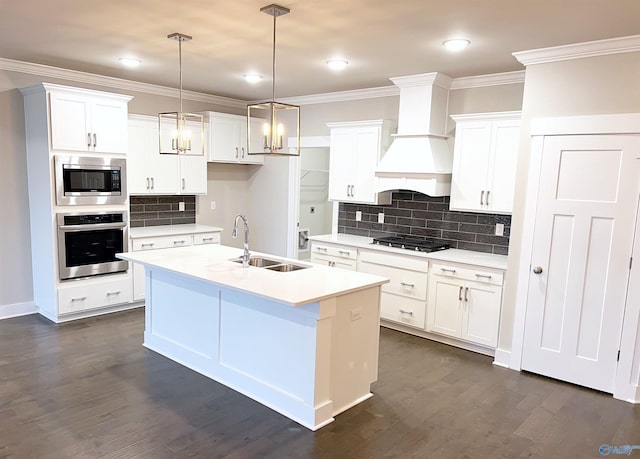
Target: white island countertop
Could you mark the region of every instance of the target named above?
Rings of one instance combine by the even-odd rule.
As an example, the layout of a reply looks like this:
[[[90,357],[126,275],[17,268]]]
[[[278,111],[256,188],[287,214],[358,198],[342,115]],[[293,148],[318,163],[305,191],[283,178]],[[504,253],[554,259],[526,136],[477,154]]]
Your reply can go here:
[[[423,252],[417,252],[399,248],[395,248],[372,244],[373,239],[369,237],[339,233],[337,234],[328,234],[324,235],[310,236],[309,239],[314,241],[347,245],[360,248],[394,253],[419,257],[445,262],[477,265],[490,268],[506,270],[508,256],[467,250],[457,249],[450,249],[427,253]]]
[[[178,225],[164,225],[145,227],[135,227],[129,229],[129,237],[133,239],[139,238],[163,236],[171,236],[185,234],[191,234],[217,232],[223,231],[223,228],[197,224],[182,224]]]
[[[242,249],[214,244],[164,249],[117,254],[120,258],[148,266],[191,277],[262,297],[292,306],[299,306],[390,282],[387,278],[373,275],[336,269],[270,255],[252,252],[252,256],[263,256],[267,258],[281,260],[285,263],[308,266],[308,268],[289,272],[280,272],[251,266],[244,268],[241,263],[230,261],[242,255]]]

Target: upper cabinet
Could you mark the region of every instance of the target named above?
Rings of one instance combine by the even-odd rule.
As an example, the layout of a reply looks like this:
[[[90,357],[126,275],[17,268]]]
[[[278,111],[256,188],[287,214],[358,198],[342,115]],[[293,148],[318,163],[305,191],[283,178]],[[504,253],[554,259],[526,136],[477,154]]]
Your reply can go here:
[[[391,192],[376,193],[375,186],[375,169],[390,143],[391,137],[392,122],[385,120],[374,120],[357,122],[331,123],[327,124],[331,131],[330,142],[330,155],[329,200],[373,204],[391,204]]]
[[[450,210],[483,212],[488,213],[508,214],[512,213],[520,128],[520,112],[501,112],[466,115],[455,115],[451,117],[456,123],[453,170],[450,204]]]
[[[152,194],[207,194],[207,172],[206,155],[179,155],[159,154],[159,134],[158,119],[155,117],[139,115],[129,115],[129,150],[127,159],[128,163],[128,185],[129,193],[133,195]]]
[[[248,155],[247,150],[247,139],[248,133],[246,116],[227,114],[212,112],[208,112],[209,128],[209,152],[208,161],[213,162],[217,162],[247,164],[264,164],[264,156],[260,155]],[[251,136],[260,136],[262,127],[256,124],[251,130]]]
[[[111,153],[127,153],[127,105],[131,97],[112,94],[101,94],[93,91],[48,85],[49,95],[51,150]]]

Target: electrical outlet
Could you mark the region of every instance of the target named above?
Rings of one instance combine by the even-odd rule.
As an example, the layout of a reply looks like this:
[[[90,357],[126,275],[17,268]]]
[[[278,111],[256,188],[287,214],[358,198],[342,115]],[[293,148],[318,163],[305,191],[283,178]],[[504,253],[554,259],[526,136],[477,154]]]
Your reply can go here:
[[[215,210],[216,208],[216,201],[211,201],[210,204],[210,208],[211,210]]]
[[[358,309],[351,310],[350,313],[350,320],[353,321],[360,320],[362,317],[362,312],[361,308],[356,308]]]
[[[185,212],[185,202],[181,201],[180,203],[179,201],[179,211],[183,212],[184,210]]]
[[[360,211],[356,211],[355,216],[355,220],[357,221],[361,221],[362,219],[362,212]]]
[[[384,223],[384,213],[380,212],[382,213],[378,213],[378,223]]]
[[[504,224],[500,223],[496,223],[495,231],[495,235],[498,236],[503,236],[504,234]]]

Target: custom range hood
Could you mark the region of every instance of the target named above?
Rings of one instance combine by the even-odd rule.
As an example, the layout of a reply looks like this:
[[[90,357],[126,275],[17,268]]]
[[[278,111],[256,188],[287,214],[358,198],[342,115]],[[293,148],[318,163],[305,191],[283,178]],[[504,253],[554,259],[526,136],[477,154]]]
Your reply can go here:
[[[453,156],[445,137],[449,89],[453,80],[442,73],[430,73],[391,78],[392,82],[400,88],[400,98],[398,122],[398,130],[391,145],[376,169],[376,192],[393,190],[408,190],[415,191],[431,196],[450,196]]]

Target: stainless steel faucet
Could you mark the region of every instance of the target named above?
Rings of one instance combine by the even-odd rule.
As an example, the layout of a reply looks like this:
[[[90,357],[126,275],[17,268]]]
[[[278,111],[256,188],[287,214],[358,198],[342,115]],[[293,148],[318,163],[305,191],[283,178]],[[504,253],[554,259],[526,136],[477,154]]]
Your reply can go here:
[[[241,218],[243,220],[244,228],[244,252],[241,258],[243,267],[249,267],[250,254],[248,244],[248,237],[249,229],[247,220],[245,216],[239,213],[235,218],[235,220],[231,235],[233,238],[237,238],[238,228],[238,223]]]

